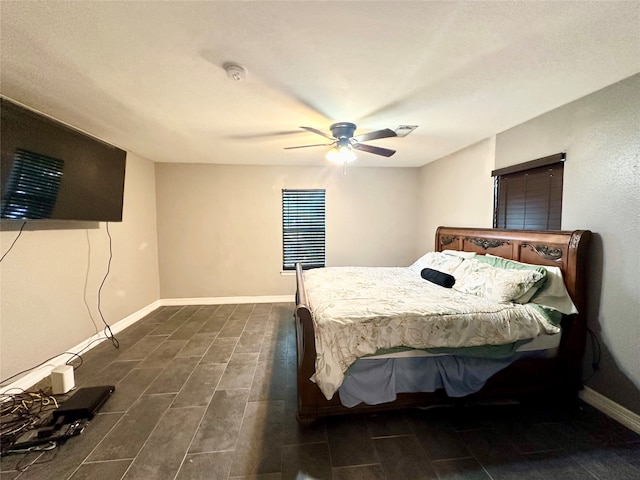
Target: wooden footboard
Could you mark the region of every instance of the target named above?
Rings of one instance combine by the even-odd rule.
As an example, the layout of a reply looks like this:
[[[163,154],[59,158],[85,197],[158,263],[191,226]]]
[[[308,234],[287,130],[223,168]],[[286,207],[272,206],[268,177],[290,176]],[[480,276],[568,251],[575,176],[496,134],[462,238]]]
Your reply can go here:
[[[296,264],[296,284],[297,284],[295,317],[296,327],[297,362],[297,390],[298,402],[297,419],[302,424],[308,424],[317,418],[317,397],[322,394],[315,384],[310,379],[315,371],[315,362],[316,356],[314,327],[311,313],[307,303],[306,291],[304,287],[304,278],[301,264]]]
[[[591,231],[583,230],[558,232],[440,227],[436,232],[435,251],[450,250],[471,251],[481,254],[491,254],[527,263],[557,266],[562,270],[567,288],[580,313],[563,319],[561,340],[558,355],[552,358],[518,360],[492,377],[479,392],[461,399],[451,399],[441,390],[430,393],[399,394],[397,400],[384,404],[372,406],[362,404],[352,408],[343,407],[337,394],[331,400],[327,400],[316,385],[310,379],[314,374],[316,357],[314,323],[305,291],[303,270],[300,265],[296,265],[296,306],[295,315],[297,342],[297,383],[298,403],[297,420],[303,424],[309,424],[320,416],[362,412],[372,412],[416,406],[427,406],[465,402],[472,399],[501,397],[520,398],[535,394],[544,394],[554,401],[574,401],[581,386],[581,368],[586,342],[586,288],[588,253]]]

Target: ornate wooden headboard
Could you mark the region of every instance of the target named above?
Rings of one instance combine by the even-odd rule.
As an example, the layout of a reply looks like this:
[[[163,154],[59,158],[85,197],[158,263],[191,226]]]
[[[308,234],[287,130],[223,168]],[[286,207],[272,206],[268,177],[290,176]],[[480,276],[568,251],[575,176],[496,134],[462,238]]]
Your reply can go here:
[[[583,312],[586,307],[586,298],[585,285],[587,265],[588,247],[591,234],[590,230],[560,231],[542,231],[495,229],[469,228],[439,227],[436,232],[435,251],[452,250],[474,252],[481,254],[490,254],[530,264],[557,266],[562,270],[567,289],[579,311]]]

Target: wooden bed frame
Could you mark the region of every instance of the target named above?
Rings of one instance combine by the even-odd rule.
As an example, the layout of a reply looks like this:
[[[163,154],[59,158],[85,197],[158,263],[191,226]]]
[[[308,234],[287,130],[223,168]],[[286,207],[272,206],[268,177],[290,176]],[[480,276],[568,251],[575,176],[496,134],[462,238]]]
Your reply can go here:
[[[547,401],[575,403],[578,391],[582,388],[581,370],[587,335],[585,314],[586,300],[587,259],[591,232],[587,230],[565,231],[537,231],[439,227],[436,232],[435,251],[456,250],[495,255],[527,263],[557,266],[561,268],[567,289],[580,313],[564,318],[562,322],[562,334],[558,354],[553,358],[519,359],[492,377],[479,392],[459,399],[449,398],[443,390],[427,393],[410,393],[398,394],[396,401],[373,406],[361,404],[351,408],[344,407],[340,402],[338,393],[328,401],[314,382],[309,380],[315,371],[316,354],[313,318],[307,302],[303,273],[300,263],[296,267],[296,278],[297,284],[295,317],[297,342],[297,392],[298,402],[297,421],[306,426],[321,416],[380,411],[419,406],[449,405],[456,402],[466,402],[491,398],[521,399],[542,394],[546,395]]]

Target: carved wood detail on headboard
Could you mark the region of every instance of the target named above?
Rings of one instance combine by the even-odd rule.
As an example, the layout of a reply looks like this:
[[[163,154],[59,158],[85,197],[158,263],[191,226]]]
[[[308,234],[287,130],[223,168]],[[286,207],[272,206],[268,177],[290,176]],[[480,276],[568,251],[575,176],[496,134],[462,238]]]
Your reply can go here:
[[[509,242],[505,240],[492,240],[481,238],[468,238],[469,241],[477,246],[482,248],[486,250],[490,248],[496,248],[505,244],[509,245]]]
[[[440,242],[442,246],[450,245],[452,243],[459,237],[455,236],[452,236],[444,235],[440,237]]]
[[[548,260],[558,262],[562,260],[563,252],[561,248],[545,245],[535,245],[527,243],[522,244],[523,247],[528,246],[537,253],[541,257]]]

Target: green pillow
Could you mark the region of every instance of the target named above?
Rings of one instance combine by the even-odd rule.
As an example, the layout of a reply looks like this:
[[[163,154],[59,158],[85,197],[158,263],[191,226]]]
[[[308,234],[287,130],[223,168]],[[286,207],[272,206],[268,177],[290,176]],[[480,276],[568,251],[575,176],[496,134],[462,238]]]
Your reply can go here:
[[[533,286],[519,297],[513,300],[514,302],[523,304],[528,302],[534,296],[537,291],[543,287],[547,280],[547,269],[543,267],[520,262],[491,255],[476,255],[474,258],[479,261],[490,265],[499,268],[522,270],[534,270],[539,272],[542,274],[542,278],[536,282]]]

